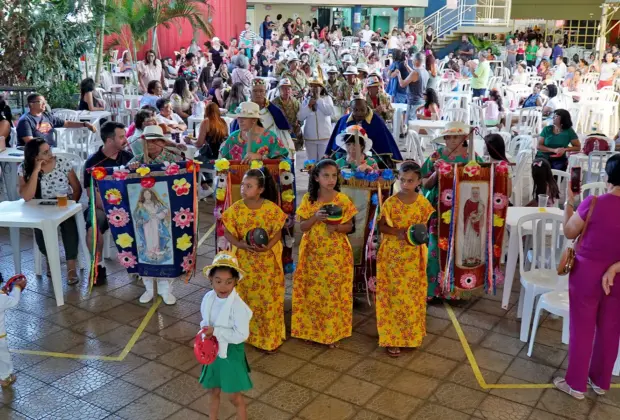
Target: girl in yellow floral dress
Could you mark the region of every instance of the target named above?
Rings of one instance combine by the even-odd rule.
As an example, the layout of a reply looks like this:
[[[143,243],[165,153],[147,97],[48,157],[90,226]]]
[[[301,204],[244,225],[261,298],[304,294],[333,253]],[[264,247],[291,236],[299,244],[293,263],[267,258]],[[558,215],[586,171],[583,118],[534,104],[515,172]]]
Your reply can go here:
[[[426,245],[410,245],[405,239],[409,226],[416,224],[427,224],[434,210],[429,201],[422,195],[417,192],[422,179],[420,166],[411,160],[402,164],[399,171],[400,191],[386,200],[382,206],[379,227],[383,236],[377,256],[376,315],[380,346],[387,347],[388,355],[396,357],[400,354],[400,347],[419,347],[426,333],[425,327],[427,284],[426,269],[427,249]]]
[[[281,231],[284,226],[287,216],[277,204],[277,191],[274,181],[267,168],[251,169],[245,174],[241,184],[241,192],[242,200],[237,201],[223,213],[222,219],[225,229],[225,237],[236,249],[236,255],[242,268],[247,274],[243,282],[238,284],[237,290],[243,301],[247,303],[254,314],[250,324],[250,335],[247,343],[257,348],[270,352],[274,351],[285,341],[284,307],[285,282],[281,256],[282,252]],[[248,245],[245,240],[246,234],[249,230],[261,227],[268,233],[269,241],[267,245],[261,247]]]
[[[293,286],[293,302],[291,336],[327,345],[331,348],[335,347],[338,341],[352,335],[352,293],[354,268],[352,249],[347,236],[353,229],[353,218],[357,212],[355,206],[347,196],[339,192],[339,168],[333,160],[326,159],[319,162],[311,171],[308,190],[297,210],[303,236],[300,247],[298,266],[295,272]],[[334,225],[326,224],[327,214],[321,207],[331,203],[342,208],[342,220],[340,224]]]

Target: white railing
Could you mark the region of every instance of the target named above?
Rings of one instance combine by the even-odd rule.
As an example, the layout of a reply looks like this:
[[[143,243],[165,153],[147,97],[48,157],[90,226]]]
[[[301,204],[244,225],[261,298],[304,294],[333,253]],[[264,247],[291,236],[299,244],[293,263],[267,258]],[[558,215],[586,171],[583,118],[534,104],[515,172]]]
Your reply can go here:
[[[416,24],[416,28],[420,29],[424,34],[426,28],[430,26],[433,28],[434,36],[440,38],[448,34],[452,31],[462,26],[491,27],[504,26],[508,26],[510,18],[511,0],[458,0],[457,7],[453,8],[443,7]]]

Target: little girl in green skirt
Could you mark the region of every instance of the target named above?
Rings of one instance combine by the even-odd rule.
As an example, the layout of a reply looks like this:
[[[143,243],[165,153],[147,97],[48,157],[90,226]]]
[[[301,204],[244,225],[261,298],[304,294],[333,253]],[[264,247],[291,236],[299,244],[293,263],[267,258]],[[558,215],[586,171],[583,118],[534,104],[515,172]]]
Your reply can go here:
[[[213,264],[204,268],[203,273],[211,282],[213,289],[204,296],[201,305],[202,320],[200,325],[206,338],[213,336],[217,339],[219,347],[217,357],[213,363],[204,366],[199,380],[203,387],[210,390],[211,395],[209,419],[218,419],[221,391],[231,394],[230,399],[237,410],[237,418],[241,420],[247,419],[246,403],[241,392],[252,389],[253,385],[249,375],[250,369],[245,355],[244,344],[249,335],[249,328],[252,312],[245,302],[240,298],[235,289],[236,283],[243,278],[244,273],[240,268],[236,257],[232,253],[224,251],[217,254],[214,259]]]

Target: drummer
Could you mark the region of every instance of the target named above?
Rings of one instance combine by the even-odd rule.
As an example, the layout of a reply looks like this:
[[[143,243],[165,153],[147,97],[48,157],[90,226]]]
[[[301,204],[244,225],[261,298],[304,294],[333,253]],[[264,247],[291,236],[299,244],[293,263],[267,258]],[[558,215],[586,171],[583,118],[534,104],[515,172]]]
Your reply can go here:
[[[336,143],[338,147],[347,151],[347,155],[336,160],[336,162],[341,169],[348,168],[364,172],[379,169],[376,160],[371,156],[372,140],[367,135],[365,130],[361,126],[355,125],[347,127],[347,129],[336,137]]]

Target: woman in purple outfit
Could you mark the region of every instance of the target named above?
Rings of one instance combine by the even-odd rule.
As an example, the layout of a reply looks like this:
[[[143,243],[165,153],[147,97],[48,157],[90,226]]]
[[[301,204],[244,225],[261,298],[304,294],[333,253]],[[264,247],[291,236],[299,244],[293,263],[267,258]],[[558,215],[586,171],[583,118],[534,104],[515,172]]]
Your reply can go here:
[[[577,253],[575,263],[569,278],[570,332],[567,373],[565,378],[555,378],[554,383],[557,388],[577,399],[583,399],[588,385],[599,395],[603,395],[610,387],[613,366],[618,352],[620,340],[620,278],[616,278],[619,287],[613,287],[613,279],[619,267],[615,264],[620,261],[620,249],[617,245],[620,232],[620,155],[615,155],[607,160],[606,169],[608,180],[608,193],[599,196],[595,202],[587,230]],[[592,196],[587,197],[580,205],[569,189],[565,215],[564,234],[569,239],[574,239],[583,231],[586,218],[592,202]]]

